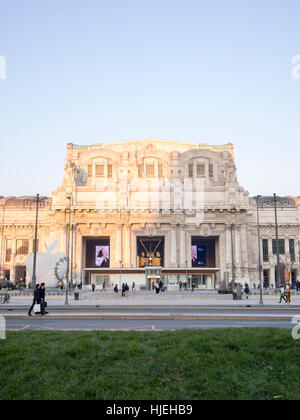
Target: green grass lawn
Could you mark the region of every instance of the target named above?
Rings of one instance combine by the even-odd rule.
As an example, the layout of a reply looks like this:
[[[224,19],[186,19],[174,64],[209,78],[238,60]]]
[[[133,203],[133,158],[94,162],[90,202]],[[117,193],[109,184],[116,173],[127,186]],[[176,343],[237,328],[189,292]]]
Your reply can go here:
[[[8,333],[7,341],[0,341],[0,399],[132,399],[136,400],[159,399],[275,399],[300,399],[300,342],[292,340],[290,331],[275,329],[236,329],[230,330],[159,332],[27,332]]]

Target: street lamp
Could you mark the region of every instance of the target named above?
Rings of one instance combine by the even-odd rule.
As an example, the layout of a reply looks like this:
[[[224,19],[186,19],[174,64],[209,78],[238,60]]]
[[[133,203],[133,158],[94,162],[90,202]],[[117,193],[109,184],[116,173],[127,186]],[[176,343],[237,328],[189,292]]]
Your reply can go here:
[[[71,271],[70,280],[71,288],[73,285],[73,276],[74,254],[74,226],[72,223],[71,232],[72,232],[71,237]]]
[[[35,234],[34,249],[33,262],[33,266],[32,285],[35,290],[36,284],[36,270],[37,252],[37,246],[38,228],[38,221],[39,203],[39,194],[37,194],[36,205],[36,215]]]
[[[2,230],[1,235],[2,233],[1,240],[1,264],[0,277],[2,276],[4,280],[5,278],[5,270],[4,265],[5,255],[4,257],[5,251],[4,252],[5,244],[5,225],[4,227],[5,219],[6,201],[1,195],[0,199],[3,199],[3,204],[2,223]]]
[[[276,241],[276,245],[277,265],[277,282],[276,287],[281,287],[282,285],[281,277],[280,262],[279,242],[278,224],[277,209],[277,196],[278,195],[274,194],[274,205],[275,217],[275,221]]]
[[[234,224],[231,224],[231,244],[232,262],[232,286],[234,289],[236,280],[235,271],[235,266],[234,249],[234,239],[233,234],[234,228]]]
[[[264,302],[263,302],[262,283],[262,273],[261,254],[261,247],[260,232],[260,228],[259,209],[259,201],[262,196],[258,195],[256,198],[257,210],[257,219],[258,239],[258,270],[259,274],[260,294],[260,303],[262,306]]]
[[[70,243],[71,223],[71,196],[66,197],[69,201],[69,224],[67,230],[68,239],[67,256],[67,265],[66,284],[66,290],[65,301],[65,305],[69,305],[69,299],[68,301],[69,291],[69,282],[70,262]]]

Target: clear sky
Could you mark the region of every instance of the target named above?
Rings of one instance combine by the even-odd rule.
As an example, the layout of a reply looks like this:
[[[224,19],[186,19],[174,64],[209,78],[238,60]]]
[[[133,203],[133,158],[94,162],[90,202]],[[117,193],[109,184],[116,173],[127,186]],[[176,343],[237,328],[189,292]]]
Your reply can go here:
[[[158,138],[219,144],[230,142],[235,143],[239,182],[252,194],[300,195],[299,169],[300,151],[300,81],[292,78],[292,58],[300,53],[300,0],[294,0],[92,0],[0,0],[0,54],[6,58],[6,80],[0,80],[0,195],[51,194],[62,182],[66,147],[66,143],[85,144],[144,138]]]

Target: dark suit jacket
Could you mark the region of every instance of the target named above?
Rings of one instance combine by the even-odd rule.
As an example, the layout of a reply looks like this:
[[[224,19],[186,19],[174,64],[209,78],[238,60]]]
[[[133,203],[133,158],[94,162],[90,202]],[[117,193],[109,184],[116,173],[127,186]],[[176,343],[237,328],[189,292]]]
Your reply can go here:
[[[40,302],[42,299],[45,300],[45,289],[40,289],[39,292]]]
[[[34,291],[34,303],[39,304],[40,302],[40,289],[36,288]]]

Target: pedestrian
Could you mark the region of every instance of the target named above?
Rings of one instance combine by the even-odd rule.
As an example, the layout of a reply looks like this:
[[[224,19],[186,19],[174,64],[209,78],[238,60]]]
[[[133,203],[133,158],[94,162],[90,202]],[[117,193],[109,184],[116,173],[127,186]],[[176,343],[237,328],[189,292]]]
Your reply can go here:
[[[106,283],[104,280],[103,285],[103,291],[106,291]]]
[[[159,294],[160,292],[160,286],[158,280],[155,285],[156,290],[156,294]]]
[[[92,285],[92,291],[94,294],[95,290],[96,287],[94,283]]]
[[[299,293],[300,289],[300,281],[297,281],[296,285],[297,295]]]
[[[136,285],[135,282],[133,282],[132,287],[132,292],[135,296],[136,289]]]
[[[152,291],[155,291],[155,283],[153,280],[152,285]]]
[[[125,297],[128,298],[129,294],[129,287],[127,283],[126,283],[124,288],[125,290]]]
[[[165,291],[164,288],[164,282],[163,284],[162,280],[160,280],[159,285],[160,292],[164,292]]]
[[[61,283],[61,291],[63,291],[65,286],[63,280]]]
[[[30,309],[29,308],[28,316],[32,316],[32,311],[34,308],[34,306],[40,304],[40,286],[41,285],[37,284],[35,289],[34,292],[34,296],[32,305]]]
[[[45,283],[42,283],[39,292],[40,298],[41,310],[41,314],[42,316],[48,314],[48,312],[44,310],[47,306],[47,304],[45,300],[45,294],[46,292]]]
[[[244,292],[246,296],[247,301],[249,298],[250,290],[248,284],[246,283],[245,285]]]
[[[125,297],[125,285],[123,282],[122,287],[122,297]]]
[[[179,285],[180,293],[182,291],[182,287],[183,285],[181,281],[180,280]]]
[[[115,298],[118,298],[119,288],[118,290],[118,285],[116,284],[114,288]]]
[[[192,292],[196,291],[195,290],[195,283],[193,280],[192,285]]]
[[[279,303],[281,304],[283,299],[287,304],[287,302],[285,289],[283,286],[280,290],[280,292],[281,294]]]

